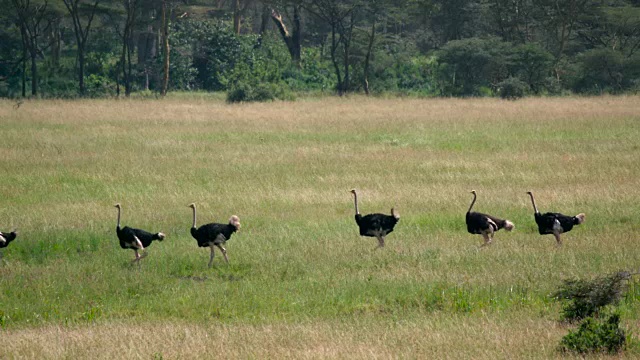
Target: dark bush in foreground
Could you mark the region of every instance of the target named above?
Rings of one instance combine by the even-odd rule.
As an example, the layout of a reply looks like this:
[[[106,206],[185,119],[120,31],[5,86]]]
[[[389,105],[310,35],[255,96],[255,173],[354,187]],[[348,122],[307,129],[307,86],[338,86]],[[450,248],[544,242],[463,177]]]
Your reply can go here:
[[[504,99],[515,100],[523,97],[527,94],[529,85],[522,81],[517,78],[511,77],[499,83],[498,86],[500,97]]]
[[[293,93],[284,86],[277,84],[263,83],[265,84],[258,84],[253,86],[245,82],[241,82],[234,85],[227,93],[227,102],[231,103],[240,102],[250,102],[257,101],[259,102],[272,101],[277,99],[282,100],[294,100]]]
[[[615,312],[605,320],[599,321],[591,317],[585,318],[576,331],[570,331],[567,335],[563,337],[560,346],[561,350],[581,353],[600,352],[616,353],[625,347],[626,340],[625,331],[619,327],[620,316]]]
[[[552,297],[564,302],[563,309],[563,316],[566,320],[573,321],[597,315],[601,309],[608,305],[616,305],[620,300],[627,286],[626,280],[630,279],[632,274],[626,271],[620,271],[613,274],[600,277],[590,281],[575,279],[565,280],[558,291]]]

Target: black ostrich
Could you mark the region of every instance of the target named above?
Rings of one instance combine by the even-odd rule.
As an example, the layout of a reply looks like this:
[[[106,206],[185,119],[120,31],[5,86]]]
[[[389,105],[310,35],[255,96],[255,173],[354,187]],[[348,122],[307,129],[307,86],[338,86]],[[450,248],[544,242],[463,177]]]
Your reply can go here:
[[[209,247],[211,251],[208,266],[211,267],[214,259],[214,247],[218,247],[221,251],[227,264],[229,263],[226,250],[223,245],[227,241],[231,238],[232,234],[240,229],[241,226],[239,217],[235,215],[231,216],[227,224],[213,223],[205,224],[196,229],[196,205],[193,203],[188,206],[193,209],[193,223],[191,229],[190,229],[192,237],[196,239],[199,247]]]
[[[532,192],[528,191],[527,193],[531,198],[534,210],[534,215],[536,223],[538,226],[539,235],[553,234],[557,242],[558,247],[562,245],[562,241],[560,237],[560,234],[571,231],[575,225],[581,225],[585,220],[585,214],[581,213],[575,216],[570,216],[559,213],[548,212],[543,214],[539,212],[536,206]]]
[[[350,191],[353,194],[355,207],[355,220],[359,228],[360,236],[374,237],[377,238],[379,243],[377,248],[381,248],[385,246],[385,236],[392,232],[400,217],[394,210],[394,208],[391,209],[391,215],[387,215],[379,213],[370,214],[363,216],[359,213],[357,195],[355,188]]]
[[[134,249],[136,258],[131,262],[136,262],[147,255],[145,248],[151,245],[152,241],[156,240],[161,241],[165,238],[165,234],[161,232],[153,234],[144,230],[133,228],[126,226],[124,228],[120,228],[121,206],[118,202],[115,206],[118,210],[116,233],[120,242],[120,246],[124,249]],[[144,251],[142,257],[139,253],[139,251]]]
[[[477,198],[476,191],[472,189],[473,200],[466,214],[467,231],[472,234],[481,234],[484,239],[484,243],[482,246],[490,245],[492,242],[494,233],[503,228],[508,231],[514,230],[514,224],[510,221],[497,218],[493,216],[477,212],[471,212]]]
[[[0,249],[2,248],[6,248],[9,244],[11,242],[17,237],[17,231],[14,229],[13,231],[6,233],[8,232],[0,232]],[[3,256],[2,252],[0,252],[0,260],[1,260]]]

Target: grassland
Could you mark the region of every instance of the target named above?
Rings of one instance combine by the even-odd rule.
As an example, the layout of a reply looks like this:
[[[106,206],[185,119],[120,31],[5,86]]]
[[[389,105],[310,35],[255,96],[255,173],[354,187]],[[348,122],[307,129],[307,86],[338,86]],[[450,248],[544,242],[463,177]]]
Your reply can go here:
[[[0,101],[0,230],[19,229],[19,238],[4,251],[5,263],[0,266],[0,358],[234,358],[557,358],[556,346],[569,327],[559,323],[559,305],[548,297],[565,277],[585,278],[622,269],[640,268],[640,187],[640,97],[497,100],[335,98],[284,103],[230,105],[201,97],[148,100],[27,101],[16,109],[11,101]],[[227,266],[219,254],[208,269],[208,250],[199,248],[190,236],[191,202],[198,204],[199,222],[225,222],[232,213],[240,216],[242,228],[227,245],[231,264]],[[375,250],[376,240],[357,236],[350,188],[359,188],[362,212],[386,212],[394,205],[402,217],[383,250]],[[538,236],[526,190],[534,191],[540,211],[586,212],[587,222],[564,236],[565,246],[557,248],[552,236]],[[480,249],[481,237],[467,234],[463,217],[471,199],[470,189],[478,190],[476,209],[510,219],[517,225],[513,233],[498,232],[493,246]],[[116,201],[123,205],[123,224],[167,233],[167,240],[151,245],[139,268],[130,264],[134,252],[120,249],[115,235]],[[640,330],[640,287],[633,283],[622,305],[623,325],[637,334]],[[619,356],[640,357],[637,344]]]

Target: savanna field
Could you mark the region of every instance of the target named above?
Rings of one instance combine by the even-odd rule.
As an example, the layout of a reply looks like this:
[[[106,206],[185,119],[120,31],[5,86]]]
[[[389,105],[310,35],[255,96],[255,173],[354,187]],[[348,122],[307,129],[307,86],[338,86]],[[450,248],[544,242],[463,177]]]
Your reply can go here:
[[[13,101],[0,101],[0,231],[18,228],[19,237],[6,248],[0,270],[0,359],[32,359],[351,358],[549,359],[569,356],[556,351],[560,340],[573,326],[560,322],[560,304],[549,296],[566,278],[590,278],[620,270],[640,270],[640,97],[532,98],[513,102],[494,99],[430,99],[330,98],[231,106],[217,99],[176,96],[161,100],[26,101],[17,108]],[[209,249],[199,248],[190,234],[192,202],[198,206],[198,224],[226,221],[235,213],[243,226],[227,244],[229,266],[218,251],[212,267],[208,269]],[[377,240],[358,236],[351,189],[357,188],[361,213],[386,212],[393,206],[402,217],[383,248],[376,250]],[[541,212],[586,213],[586,222],[563,235],[564,245],[558,248],[552,235],[539,236],[527,192],[531,190]],[[133,251],[121,249],[116,236],[116,203],[122,203],[122,224],[168,235],[164,242],[153,242],[140,266],[132,265]],[[467,233],[464,217],[475,189],[479,197],[474,209],[511,220],[516,230],[497,232],[492,246],[481,248],[482,236]],[[622,324],[636,339],[640,333],[640,287],[633,281],[621,305]],[[635,342],[615,358],[640,357],[640,346]]]

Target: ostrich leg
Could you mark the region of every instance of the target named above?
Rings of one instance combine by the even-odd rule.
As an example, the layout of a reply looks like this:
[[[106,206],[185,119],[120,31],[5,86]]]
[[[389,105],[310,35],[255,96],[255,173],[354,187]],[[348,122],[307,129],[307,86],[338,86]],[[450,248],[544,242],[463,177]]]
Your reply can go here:
[[[486,246],[491,245],[492,241],[492,239],[493,231],[488,231],[488,230],[486,231],[482,231],[482,235],[484,239],[484,243],[480,246],[482,247]]]
[[[210,256],[210,260],[208,264],[208,267],[211,267],[213,262],[214,256],[214,246],[212,243],[210,246],[211,252]]]
[[[553,234],[557,242],[557,246],[562,246],[562,241],[560,237],[560,232],[558,230],[554,230]]]
[[[217,244],[216,246],[220,249],[224,257],[227,264],[229,263],[226,249],[221,245]]]

